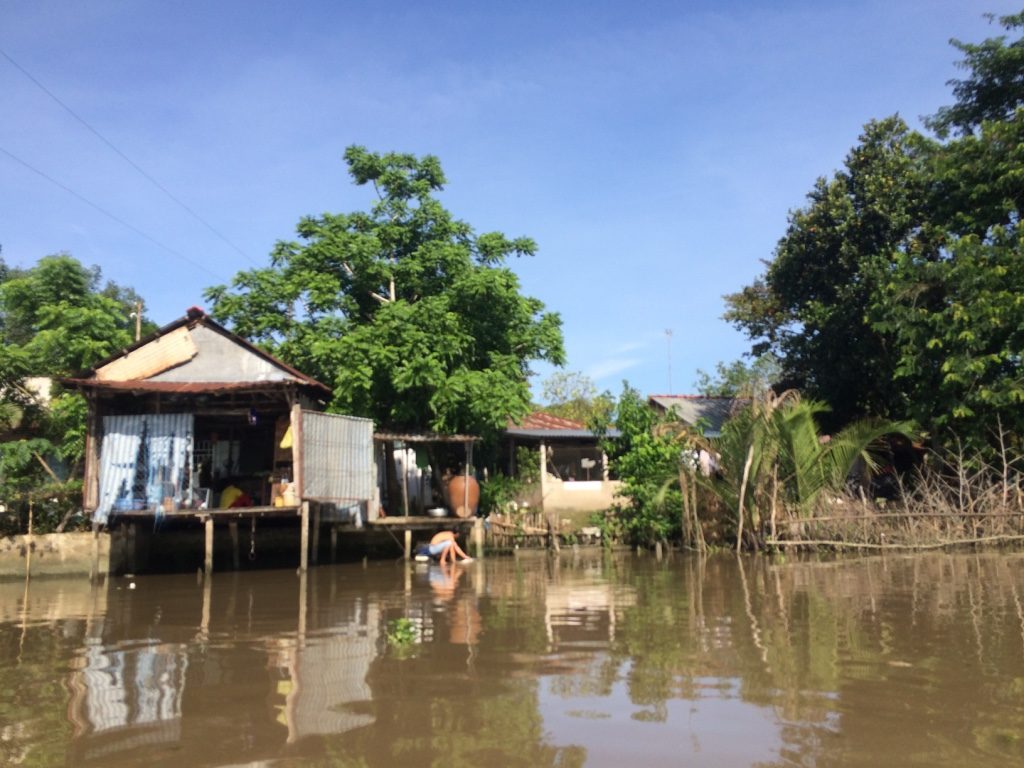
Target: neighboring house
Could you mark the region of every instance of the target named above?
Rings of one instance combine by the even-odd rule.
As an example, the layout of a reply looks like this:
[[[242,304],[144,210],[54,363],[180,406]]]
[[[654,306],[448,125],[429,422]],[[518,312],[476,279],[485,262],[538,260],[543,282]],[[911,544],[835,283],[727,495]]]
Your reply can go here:
[[[672,413],[688,426],[700,428],[707,437],[720,437],[723,424],[731,416],[738,404],[743,405],[738,398],[695,395],[651,395],[648,399],[648,404],[660,414]]]
[[[520,424],[510,424],[506,431],[510,475],[516,473],[515,458],[517,446],[536,448],[540,470],[539,502],[544,511],[599,511],[611,507],[620,482],[609,478],[606,455],[600,449],[598,436],[579,422],[538,411],[530,415]],[[610,430],[608,437],[618,436],[617,430]]]
[[[88,400],[89,412],[83,503],[97,524],[117,515],[192,515],[221,507],[222,492],[234,487],[232,513],[299,507],[302,501],[312,501],[335,511],[360,509],[372,519],[377,514],[371,421],[321,413],[331,393],[328,387],[271,356],[213,321],[200,309],[192,307],[184,317],[156,331],[82,375],[64,380],[65,385],[80,390]]]

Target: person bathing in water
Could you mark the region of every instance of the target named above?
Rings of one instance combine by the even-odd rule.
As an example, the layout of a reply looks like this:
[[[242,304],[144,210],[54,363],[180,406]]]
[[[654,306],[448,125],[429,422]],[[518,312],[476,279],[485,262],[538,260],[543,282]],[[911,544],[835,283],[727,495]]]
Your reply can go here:
[[[461,549],[456,540],[456,534],[451,531],[440,531],[431,539],[428,548],[429,554],[437,559],[442,563],[447,562],[452,563],[457,562],[456,557],[461,558],[461,562],[469,562],[473,559],[466,552]]]

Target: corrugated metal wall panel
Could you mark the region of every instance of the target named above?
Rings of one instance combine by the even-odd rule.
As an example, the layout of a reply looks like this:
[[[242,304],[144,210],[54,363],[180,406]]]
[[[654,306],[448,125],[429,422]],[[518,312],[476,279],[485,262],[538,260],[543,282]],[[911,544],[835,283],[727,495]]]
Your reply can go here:
[[[179,502],[191,460],[194,416],[187,414],[172,414],[112,415],[104,417],[99,476],[100,497],[93,521],[104,524],[113,509],[129,509],[133,507],[154,508],[163,500],[163,483],[170,483],[174,489],[169,495]],[[140,472],[144,480],[145,491],[134,487]],[[143,433],[147,440],[145,449],[140,451]],[[146,467],[138,466],[144,459]]]
[[[373,422],[367,419],[308,411],[302,411],[303,496],[308,499],[344,504],[370,501],[374,497],[376,476],[373,452]]]

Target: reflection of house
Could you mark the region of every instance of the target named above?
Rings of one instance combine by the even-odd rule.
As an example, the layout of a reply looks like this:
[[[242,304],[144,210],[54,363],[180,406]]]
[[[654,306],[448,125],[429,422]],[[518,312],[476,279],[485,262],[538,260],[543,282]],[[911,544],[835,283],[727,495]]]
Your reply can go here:
[[[722,426],[732,413],[737,403],[737,399],[729,397],[716,397],[697,395],[651,395],[648,399],[649,403],[659,414],[672,413],[688,426],[701,428],[706,437],[718,437],[721,433]]]
[[[534,412],[518,425],[510,425],[506,430],[510,474],[516,474],[516,448],[523,446],[536,449],[540,469],[540,491],[543,509],[549,511],[599,511],[611,506],[619,486],[618,481],[610,479],[607,466],[607,458],[599,446],[599,438],[581,423],[542,412]],[[609,430],[608,437],[614,437],[618,434],[616,430]]]
[[[635,605],[636,595],[632,589],[625,587],[615,587],[599,576],[592,577],[574,576],[546,586],[545,597],[545,624],[548,641],[552,647],[581,646],[604,646],[615,638],[617,611]]]
[[[95,643],[85,647],[79,660],[81,668],[71,675],[68,684],[71,693],[69,717],[82,741],[81,759],[103,762],[112,753],[180,742],[182,727],[182,706],[188,662],[185,646],[173,644],[154,644],[135,649],[119,650]]]

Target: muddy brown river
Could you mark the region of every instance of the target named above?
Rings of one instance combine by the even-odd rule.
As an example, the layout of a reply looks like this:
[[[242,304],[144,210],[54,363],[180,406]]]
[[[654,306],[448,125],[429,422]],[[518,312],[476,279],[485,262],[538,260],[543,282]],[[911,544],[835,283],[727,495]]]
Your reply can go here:
[[[206,583],[194,575],[117,577],[96,588],[80,580],[0,584],[0,764],[31,766],[616,766],[996,766],[1024,764],[1024,554],[1009,553],[774,560],[762,557],[655,557],[596,551],[499,557],[451,568],[389,561],[315,568],[303,579],[291,570],[215,574]]]

